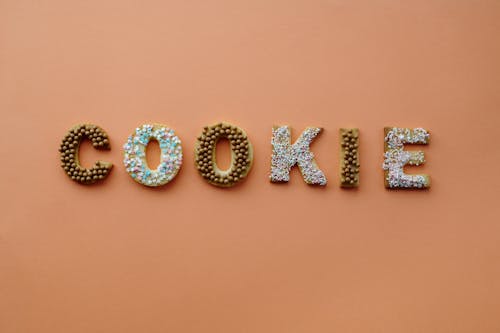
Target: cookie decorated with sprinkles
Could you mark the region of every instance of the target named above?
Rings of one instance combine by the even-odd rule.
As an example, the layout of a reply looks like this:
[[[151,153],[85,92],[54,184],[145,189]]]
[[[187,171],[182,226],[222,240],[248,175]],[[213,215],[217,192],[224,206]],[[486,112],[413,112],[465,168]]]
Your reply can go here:
[[[202,177],[209,183],[218,187],[231,187],[242,181],[248,174],[252,166],[253,160],[253,149],[245,131],[237,126],[225,122],[221,122],[211,126],[205,126],[195,145],[195,166]],[[226,170],[219,169],[216,162],[216,146],[218,141],[223,138],[227,139],[230,143],[231,155],[231,162],[230,167]]]
[[[164,185],[171,181],[177,174],[182,164],[183,155],[182,154],[181,140],[176,136],[174,131],[164,125],[154,123],[152,124],[145,124],[136,128],[134,132],[127,138],[127,142],[123,145],[124,153],[124,157],[123,162],[127,172],[135,181],[143,185],[151,187],[156,187]],[[147,164],[146,155],[146,148],[151,139],[158,141],[161,151],[160,162],[158,166],[155,170],[151,170]]]
[[[292,144],[291,137],[291,128],[288,126],[273,126],[271,143],[272,149],[270,181],[274,183],[285,183],[289,181],[291,168],[296,165],[298,166],[305,183],[311,185],[327,186],[327,178],[318,165],[315,159],[314,153],[310,150],[310,146],[313,140],[321,133],[323,129],[318,127],[307,127],[301,134],[294,144]]]
[[[69,130],[62,140],[59,150],[60,154],[61,166],[66,173],[72,180],[81,184],[88,185],[92,184],[107,177],[112,167],[112,163],[102,161],[98,161],[90,168],[85,168],[80,165],[79,154],[80,143],[85,139],[91,140],[94,149],[105,150],[110,150],[110,145],[108,135],[103,129],[96,125],[92,124],[78,124]]]
[[[425,174],[420,174],[412,175],[404,173],[404,165],[410,165],[417,166],[425,163],[424,151],[405,151],[403,146],[408,144],[415,145],[425,145],[429,143],[430,134],[425,128],[409,128],[385,127],[384,129],[385,139],[384,137],[385,144],[384,161],[382,167],[384,171],[384,179],[385,187],[391,189],[425,189],[430,187],[430,177]]]
[[[359,170],[360,166],[359,157],[359,129],[355,128],[342,128],[339,130],[341,151],[340,152],[340,186],[344,188],[351,188],[359,186]]]

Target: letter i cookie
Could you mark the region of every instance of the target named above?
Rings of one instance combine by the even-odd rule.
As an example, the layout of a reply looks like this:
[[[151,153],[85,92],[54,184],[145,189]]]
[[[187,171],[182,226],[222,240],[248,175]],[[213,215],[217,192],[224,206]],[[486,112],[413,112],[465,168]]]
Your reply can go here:
[[[360,166],[359,159],[359,129],[355,128],[342,128],[339,130],[340,142],[340,186],[343,188],[353,188],[359,186],[359,170]]]

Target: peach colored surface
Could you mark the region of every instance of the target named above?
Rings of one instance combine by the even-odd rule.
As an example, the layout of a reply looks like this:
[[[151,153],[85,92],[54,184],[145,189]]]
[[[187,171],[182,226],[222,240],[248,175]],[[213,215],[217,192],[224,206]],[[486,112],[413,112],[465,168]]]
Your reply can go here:
[[[228,1],[46,1],[0,0],[0,110],[1,114],[0,333],[160,333],[310,333],[355,332],[500,333],[500,196],[498,128],[500,121],[500,3],[494,0],[350,1]],[[192,148],[203,125],[223,120],[232,122],[247,130],[255,149],[255,163],[246,183],[225,191],[206,184],[194,169]],[[121,162],[122,144],[134,127],[149,120],[172,126],[183,141],[185,156],[183,168],[174,182],[157,191],[139,186],[125,172]],[[423,148],[429,163],[414,171],[429,172],[434,184],[429,192],[390,192],[382,186],[383,126],[424,126],[431,131],[431,145]],[[290,124],[296,137],[307,124],[326,128],[312,147],[330,183],[325,189],[308,187],[295,169],[288,185],[269,184],[271,125]],[[69,127],[84,120],[103,126],[111,137],[112,151],[100,153],[85,145],[82,154],[87,166],[98,157],[115,163],[111,176],[101,185],[84,187],[70,181],[58,165],[58,143]],[[361,186],[357,192],[338,188],[338,127],[357,126],[361,131]]]

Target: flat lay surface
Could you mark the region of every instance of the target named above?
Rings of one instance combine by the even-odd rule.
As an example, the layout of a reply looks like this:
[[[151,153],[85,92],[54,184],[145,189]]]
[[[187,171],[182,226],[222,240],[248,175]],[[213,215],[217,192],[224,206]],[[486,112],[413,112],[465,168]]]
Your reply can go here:
[[[500,182],[497,173],[500,157],[496,132],[500,124],[500,7],[499,1],[438,0],[408,1],[370,0],[288,1],[136,1],[128,0],[52,1],[0,0],[0,147],[2,180],[0,186],[0,329],[1,333],[163,333],[306,333],[357,332],[500,333],[500,239],[499,206]],[[247,133],[253,147],[253,166],[245,181],[232,188],[218,188],[207,183],[195,169],[194,146],[204,126],[223,121],[238,125]],[[183,164],[175,179],[161,188],[148,188],[135,182],[123,167],[123,147],[134,128],[147,123],[159,123],[173,129],[182,142]],[[398,191],[385,189],[383,168],[384,126],[423,127],[431,133],[429,146],[407,146],[407,150],[424,150],[427,162],[422,166],[408,168],[408,172],[429,174],[433,183],[428,191]],[[308,125],[323,128],[310,147],[329,184],[325,187],[307,186],[295,166],[288,184],[270,184],[272,126],[289,125],[293,142]],[[89,168],[97,158],[115,164],[104,182],[86,186],[71,181],[59,165],[59,143],[71,126],[87,122],[101,126],[109,136],[110,151],[96,151],[85,141],[79,158]],[[339,128],[359,128],[359,189],[339,188]],[[229,147],[220,144],[220,163],[228,165]],[[150,163],[158,163],[159,147],[148,147]]]

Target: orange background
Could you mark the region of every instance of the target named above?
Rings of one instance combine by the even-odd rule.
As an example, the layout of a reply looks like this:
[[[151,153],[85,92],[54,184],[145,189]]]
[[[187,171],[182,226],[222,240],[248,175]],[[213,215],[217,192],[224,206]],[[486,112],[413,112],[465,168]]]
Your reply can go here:
[[[350,1],[263,0],[251,1],[132,1],[128,0],[56,1],[0,0],[0,110],[1,114],[0,333],[179,332],[230,333],[433,332],[500,332],[500,294],[499,151],[496,133],[500,124],[500,3],[494,0]],[[255,148],[254,166],[246,182],[232,189],[219,189],[205,183],[193,167],[193,146],[202,126],[224,120],[245,128]],[[161,122],[175,129],[182,140],[185,155],[183,168],[174,182],[156,191],[139,185],[127,175],[121,161],[122,145],[133,128],[145,122]],[[383,126],[427,127],[431,132],[431,145],[423,147],[428,163],[411,171],[430,173],[434,184],[429,192],[385,191],[382,172]],[[330,183],[325,189],[306,186],[295,168],[289,185],[269,184],[271,126],[284,123],[293,127],[294,140],[308,124],[326,128],[311,146]],[[58,144],[68,128],[85,120],[102,126],[111,137],[112,151],[101,153],[83,145],[83,164],[89,165],[98,158],[115,163],[111,176],[101,185],[85,187],[70,181],[59,166]],[[361,131],[361,187],[356,192],[338,188],[338,127],[359,127]]]

